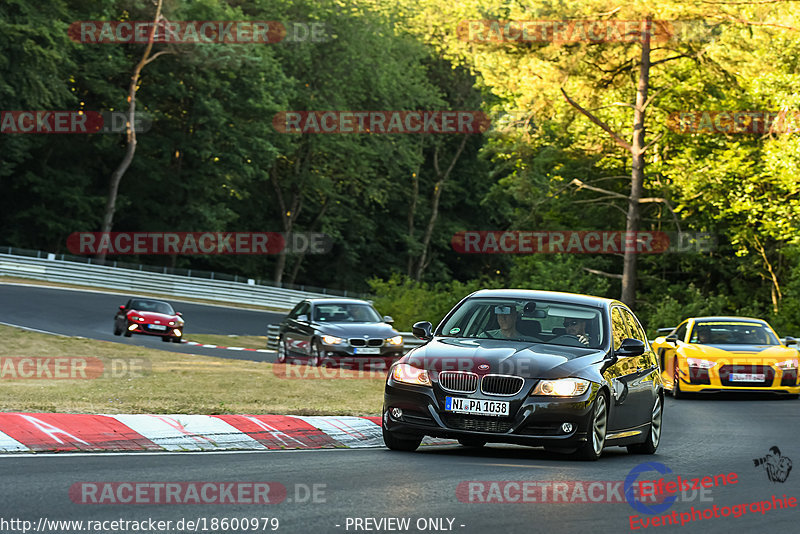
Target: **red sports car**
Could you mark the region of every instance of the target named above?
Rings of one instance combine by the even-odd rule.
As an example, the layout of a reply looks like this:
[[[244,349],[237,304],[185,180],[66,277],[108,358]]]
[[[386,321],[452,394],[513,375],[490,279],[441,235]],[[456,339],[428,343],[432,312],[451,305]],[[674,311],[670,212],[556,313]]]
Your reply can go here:
[[[159,336],[165,342],[172,341],[179,344],[182,338],[184,323],[180,312],[175,312],[171,306],[165,302],[151,299],[135,298],[128,301],[126,305],[121,305],[114,318],[114,335],[129,337],[134,333]]]

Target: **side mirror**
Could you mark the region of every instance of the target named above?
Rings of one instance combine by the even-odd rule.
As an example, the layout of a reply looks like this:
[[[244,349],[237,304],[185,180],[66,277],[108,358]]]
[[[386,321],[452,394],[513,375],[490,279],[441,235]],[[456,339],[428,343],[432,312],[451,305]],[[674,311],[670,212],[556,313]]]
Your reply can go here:
[[[678,339],[677,335],[673,334],[669,335],[665,338],[666,343],[667,342],[671,343],[675,343],[679,340]]]
[[[797,345],[798,343],[796,338],[789,336],[787,336],[783,341],[786,346],[793,345]]]
[[[309,321],[308,316],[309,315],[303,314],[301,315],[299,315],[296,319],[296,321],[301,322],[307,323]]]
[[[384,322],[388,324],[392,324],[394,323],[394,319],[390,316],[386,315],[387,316],[383,316],[383,322]]]
[[[640,340],[632,338],[625,338],[622,342],[620,348],[615,351],[615,354],[622,357],[629,357],[642,355],[645,351],[645,344]]]
[[[120,305],[119,308],[121,310],[125,310],[125,305]]]
[[[427,341],[433,338],[432,331],[432,324],[427,321],[416,322],[412,327],[412,334],[417,338],[422,340]]]

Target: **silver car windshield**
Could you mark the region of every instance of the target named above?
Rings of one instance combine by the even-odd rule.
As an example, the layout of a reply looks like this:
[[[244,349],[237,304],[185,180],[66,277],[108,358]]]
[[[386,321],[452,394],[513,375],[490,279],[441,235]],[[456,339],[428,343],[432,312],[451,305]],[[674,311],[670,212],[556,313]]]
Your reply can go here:
[[[442,326],[438,334],[445,337],[492,339],[592,348],[601,348],[605,345],[606,333],[601,309],[585,306],[548,301],[517,299],[483,298],[478,297],[466,300]]]

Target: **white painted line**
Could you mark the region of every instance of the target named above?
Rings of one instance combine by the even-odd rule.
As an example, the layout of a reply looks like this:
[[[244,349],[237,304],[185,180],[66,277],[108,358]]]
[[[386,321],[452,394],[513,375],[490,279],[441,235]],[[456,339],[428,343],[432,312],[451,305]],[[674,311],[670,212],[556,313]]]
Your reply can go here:
[[[0,325],[2,325],[22,329],[28,331],[50,335],[54,335],[56,336],[69,338],[70,336],[53,332],[46,331],[15,324],[0,322]]]
[[[181,414],[165,415],[135,414],[133,415],[117,415],[113,417],[133,430],[160,446],[170,451],[193,450],[209,450],[231,448],[263,450],[268,450],[265,446],[223,420],[206,415],[189,415]]]
[[[0,274],[0,285],[9,285],[59,290],[103,294],[118,295],[126,297],[137,296],[138,294],[134,292],[123,292],[111,290],[80,288],[70,288],[43,284],[25,283],[3,281]],[[173,302],[178,302],[202,306],[216,307],[275,314],[286,314],[291,309],[281,310],[266,308],[258,308],[258,309],[236,306],[235,303],[227,304],[216,304],[203,302],[189,301],[167,295],[162,295],[157,297],[142,297],[145,298],[159,298]]]

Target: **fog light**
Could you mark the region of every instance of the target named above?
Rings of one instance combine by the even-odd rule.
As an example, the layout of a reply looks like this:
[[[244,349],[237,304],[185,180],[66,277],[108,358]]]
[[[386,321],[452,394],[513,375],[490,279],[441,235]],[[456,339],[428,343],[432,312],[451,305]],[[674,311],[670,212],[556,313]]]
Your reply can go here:
[[[137,330],[138,326],[137,324],[132,324],[128,327],[129,331]]]
[[[399,408],[391,408],[390,412],[391,412],[392,417],[395,419],[399,419],[401,418],[403,413],[401,409]]]
[[[568,422],[561,424],[561,430],[565,433],[569,433],[573,431],[573,424]]]
[[[177,337],[181,337],[182,333],[179,329],[174,329],[173,331],[175,336]]]

